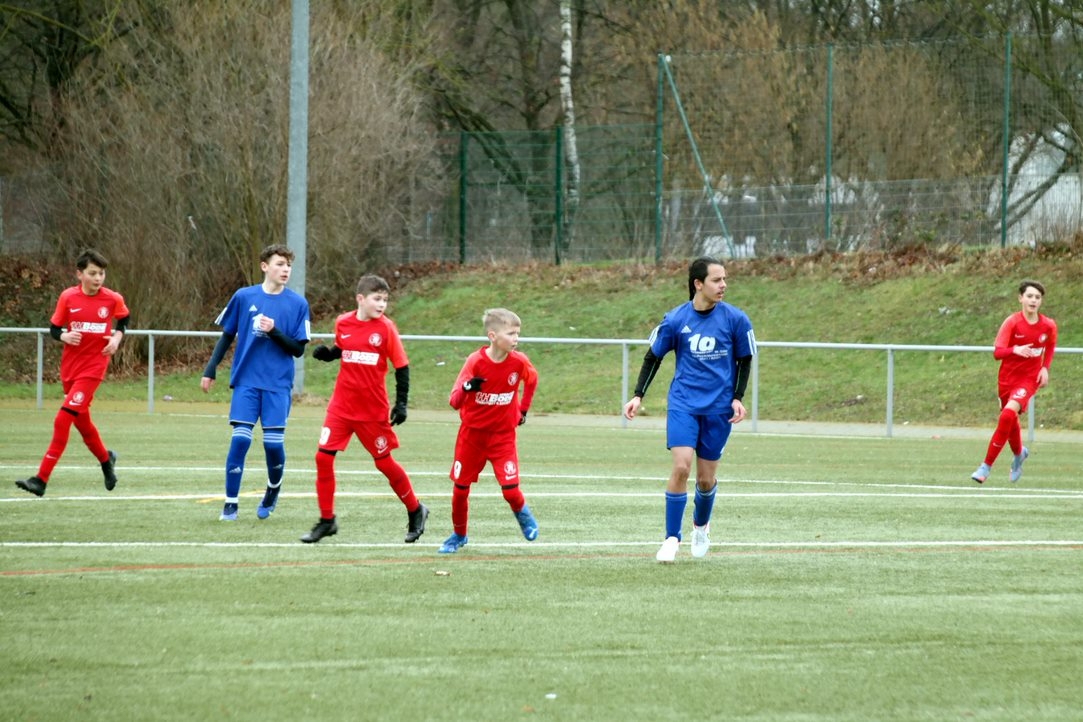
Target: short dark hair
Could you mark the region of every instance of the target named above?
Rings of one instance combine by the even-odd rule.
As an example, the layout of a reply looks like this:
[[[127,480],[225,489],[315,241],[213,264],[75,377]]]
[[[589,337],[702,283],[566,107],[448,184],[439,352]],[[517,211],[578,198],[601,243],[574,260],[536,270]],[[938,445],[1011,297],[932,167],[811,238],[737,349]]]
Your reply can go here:
[[[285,244],[273,244],[264,248],[260,254],[260,263],[268,262],[273,255],[279,255],[287,259],[291,265],[296,255]]]
[[[716,265],[725,266],[722,262],[714,257],[706,256],[702,256],[692,261],[688,270],[688,280],[689,300],[693,299],[695,295],[695,281],[704,282],[708,273],[708,269],[710,265]]]
[[[379,292],[390,293],[390,287],[387,281],[380,276],[372,274],[368,274],[361,277],[358,282],[356,292],[359,295],[368,295],[372,293]]]
[[[1038,290],[1043,297],[1046,293],[1044,285],[1037,281],[1031,280],[1023,280],[1018,287],[1018,291],[1020,295],[1024,294],[1028,287],[1032,287]]]
[[[103,269],[107,267],[108,263],[106,258],[98,251],[92,248],[87,248],[79,255],[76,261],[76,266],[79,271],[85,270],[88,265],[92,263]]]

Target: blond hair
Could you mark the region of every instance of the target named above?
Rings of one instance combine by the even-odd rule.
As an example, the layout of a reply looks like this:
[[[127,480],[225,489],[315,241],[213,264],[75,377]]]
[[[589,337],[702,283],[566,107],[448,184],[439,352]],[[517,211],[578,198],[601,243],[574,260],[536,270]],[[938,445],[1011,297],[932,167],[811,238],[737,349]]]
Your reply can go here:
[[[509,310],[504,308],[493,308],[486,310],[483,314],[482,321],[486,332],[495,331],[511,326],[522,326],[520,316]]]

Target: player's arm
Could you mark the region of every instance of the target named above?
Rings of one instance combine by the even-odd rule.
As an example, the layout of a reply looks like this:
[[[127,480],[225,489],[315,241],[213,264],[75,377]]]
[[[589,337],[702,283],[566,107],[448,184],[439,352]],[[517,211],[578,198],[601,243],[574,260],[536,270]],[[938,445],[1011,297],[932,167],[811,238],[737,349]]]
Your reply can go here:
[[[526,418],[538,385],[538,374],[536,369],[528,359],[524,358],[524,367],[521,375],[523,386],[523,391],[520,400],[520,418],[517,424],[522,425],[526,422]]]
[[[267,333],[270,338],[281,348],[292,356],[297,357],[303,356],[308,339],[295,339],[284,333],[276,326],[270,329]]]
[[[223,332],[220,337],[212,353],[211,358],[205,368],[201,382],[201,386],[204,392],[207,392],[216,378],[216,369],[223,359],[235,337],[235,333]]]
[[[395,403],[391,411],[390,418],[390,422],[392,426],[403,423],[407,418],[407,407],[410,383],[409,376],[409,366],[407,365],[395,369]]]
[[[128,327],[130,316],[126,315],[116,319],[116,323],[112,333],[106,345],[102,351],[103,355],[113,355],[119,347],[122,340]]]
[[[1002,360],[1015,354],[1015,347],[1012,343],[1012,333],[1014,326],[1014,314],[1004,321],[999,329],[994,342],[994,349],[993,354],[995,360]]]
[[[472,358],[468,358],[457,377],[449,398],[449,403],[451,407],[457,410],[461,408],[470,393],[473,393],[480,389],[485,380],[480,377],[476,376],[473,371],[473,367]]]
[[[634,418],[640,407],[642,399],[661,366],[661,357],[655,355],[652,348],[648,348],[643,360],[632,397],[625,405],[623,411],[624,417],[630,420]]]

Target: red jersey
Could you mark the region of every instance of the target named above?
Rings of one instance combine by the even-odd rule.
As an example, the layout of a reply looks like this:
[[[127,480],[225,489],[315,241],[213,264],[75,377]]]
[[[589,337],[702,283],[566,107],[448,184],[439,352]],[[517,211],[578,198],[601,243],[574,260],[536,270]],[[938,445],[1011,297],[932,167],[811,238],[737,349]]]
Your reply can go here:
[[[64,290],[59,297],[55,310],[50,320],[51,324],[82,333],[82,339],[79,345],[63,344],[60,368],[61,382],[67,382],[81,378],[104,379],[111,356],[102,353],[113,332],[113,320],[128,317],[130,312],[121,295],[102,286],[95,295],[87,295],[80,284]]]
[[[1054,355],[1057,338],[1057,327],[1054,320],[1040,313],[1036,322],[1032,324],[1028,322],[1023,311],[1010,315],[1002,324],[995,339],[994,358],[1002,361],[998,376],[998,384],[1002,387],[1012,387],[1021,385],[1032,386],[1036,383],[1039,372],[1043,368],[1049,369]],[[1028,344],[1035,348],[1043,349],[1043,355],[1030,358],[1024,358],[1012,353],[1014,347]]]
[[[357,317],[357,311],[341,314],[335,321],[335,345],[342,350],[339,371],[327,411],[347,419],[359,421],[387,421],[390,410],[385,380],[389,362],[397,369],[408,365],[409,361],[396,325],[386,316],[362,320]]]
[[[468,357],[458,376],[449,400],[450,405],[459,411],[463,427],[493,431],[514,431],[520,420],[520,411],[528,411],[538,384],[538,372],[525,354],[514,350],[502,362],[495,362],[489,356],[487,347],[483,347]],[[486,379],[478,392],[463,392],[462,384],[475,376]],[[522,384],[522,397],[518,394]]]

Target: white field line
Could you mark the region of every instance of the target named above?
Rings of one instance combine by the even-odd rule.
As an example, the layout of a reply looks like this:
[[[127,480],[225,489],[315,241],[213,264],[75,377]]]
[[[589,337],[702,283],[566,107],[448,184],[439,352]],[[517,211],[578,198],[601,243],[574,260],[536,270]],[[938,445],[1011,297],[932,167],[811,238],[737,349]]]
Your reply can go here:
[[[841,541],[829,542],[712,542],[711,549],[875,549],[950,548],[1083,547],[1083,540],[948,540]],[[192,542],[171,541],[101,542],[14,542],[0,542],[0,548],[188,548],[254,549],[275,548],[312,549],[315,545],[307,546],[297,542]],[[519,548],[540,549],[614,548],[619,547],[658,547],[658,539],[628,541],[594,541],[487,543],[469,543],[470,548],[503,549]],[[332,542],[318,548],[349,549],[403,549],[403,543],[362,543]],[[436,548],[438,544],[418,544],[413,545],[414,549]]]

